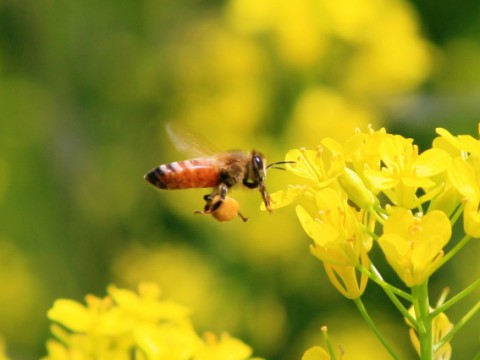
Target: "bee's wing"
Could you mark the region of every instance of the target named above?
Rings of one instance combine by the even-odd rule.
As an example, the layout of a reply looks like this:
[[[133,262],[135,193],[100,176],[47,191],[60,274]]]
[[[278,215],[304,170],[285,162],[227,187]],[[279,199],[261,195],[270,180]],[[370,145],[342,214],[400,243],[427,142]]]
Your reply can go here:
[[[216,148],[205,139],[199,135],[191,133],[178,125],[178,124],[168,123],[166,125],[166,131],[171,140],[175,146],[179,151],[194,157],[208,157],[220,153]]]

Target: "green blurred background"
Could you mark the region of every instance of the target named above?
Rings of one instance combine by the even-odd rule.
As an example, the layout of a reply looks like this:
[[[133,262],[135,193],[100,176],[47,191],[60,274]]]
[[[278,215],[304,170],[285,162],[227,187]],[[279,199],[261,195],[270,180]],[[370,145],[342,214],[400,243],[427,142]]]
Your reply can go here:
[[[56,298],[82,299],[87,292],[103,296],[109,283],[134,289],[143,280],[158,281],[165,296],[192,309],[197,331],[228,331],[253,346],[256,355],[274,360],[299,359],[307,347],[322,343],[319,327],[327,324],[334,342],[342,345],[349,359],[388,359],[349,301],[330,287],[321,264],[308,253],[308,240],[297,221],[292,207],[269,214],[259,211],[259,192],[239,191],[235,194],[250,222],[219,223],[210,218],[192,214],[203,206],[203,190],[159,192],[143,180],[144,173],[158,164],[185,158],[166,137],[165,124],[169,121],[200,135],[219,149],[259,149],[266,153],[270,161],[282,160],[287,150],[303,146],[313,148],[325,135],[344,140],[357,127],[365,129],[369,123],[415,138],[422,148],[429,146],[437,126],[447,127],[452,133],[465,132],[476,135],[480,115],[480,3],[476,0],[463,1],[343,0],[232,0],[228,1],[96,0],[0,0],[0,331],[12,359],[35,359],[45,354],[44,344],[49,335],[46,312]],[[364,300],[382,330],[405,358],[414,358],[404,324],[380,291],[370,284]],[[480,275],[478,241],[432,279],[432,297],[436,299],[445,285],[457,292]],[[479,327],[474,321],[452,341],[456,360],[472,358],[479,348]],[[287,172],[269,172],[268,187],[272,192],[285,186],[290,180]],[[455,323],[475,298],[448,314]],[[397,280],[383,265],[383,256],[373,251],[387,278]]]

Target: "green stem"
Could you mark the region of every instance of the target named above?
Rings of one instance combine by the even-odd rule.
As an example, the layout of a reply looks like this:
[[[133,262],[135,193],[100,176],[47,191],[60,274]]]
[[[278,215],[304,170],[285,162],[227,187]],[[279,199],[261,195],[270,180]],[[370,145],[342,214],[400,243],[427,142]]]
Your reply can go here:
[[[480,286],[480,279],[477,279],[477,280],[459,293],[443,304],[435,309],[431,314],[432,318],[434,318],[439,314],[446,311],[448,309],[462,299],[470,294],[479,286]]]
[[[465,235],[460,242],[457,243],[443,258],[440,263],[438,267],[441,267],[462,249],[472,238],[471,236],[467,235]]]
[[[381,286],[385,286],[387,288],[393,293],[403,298],[411,303],[412,303],[413,299],[412,296],[408,293],[399,289],[388,283],[384,281],[380,273],[372,263],[370,266],[372,273],[369,273],[367,269],[367,274],[370,274],[372,280]]]
[[[354,301],[359,311],[362,315],[364,319],[370,327],[376,336],[382,344],[392,357],[393,359],[400,360],[399,356],[395,353],[391,347],[386,341],[378,329],[369,315],[361,299],[357,298],[358,299],[354,299]]]
[[[329,339],[326,326],[321,328],[321,330],[330,355],[330,360],[336,360],[336,356],[332,345],[330,339]]]
[[[360,224],[360,225],[362,229],[367,235],[371,237],[377,242],[378,242],[380,238],[377,234],[372,231],[366,226],[362,224]]]
[[[435,308],[438,308],[444,304],[446,299],[447,299],[448,295],[450,291],[451,290],[447,287],[445,288],[444,288],[437,301]],[[432,312],[432,318],[434,318],[435,317]]]
[[[368,209],[368,210],[376,219],[380,224],[384,225],[386,218],[387,214],[386,213],[380,205],[375,205]]]
[[[371,264],[372,273],[359,264],[357,268],[360,272],[364,273],[374,282],[382,288],[394,305],[404,317],[408,319],[411,324],[416,328],[417,324],[416,320],[408,311],[405,307],[400,301],[397,296],[399,296],[403,298],[411,303],[413,299],[410,294],[408,294],[403,291],[384,281],[377,269]]]
[[[434,351],[436,351],[441,348],[444,344],[451,340],[456,333],[475,315],[478,310],[480,310],[480,301],[476,303],[476,304],[448,333],[434,346]]]
[[[381,215],[383,220],[386,220],[388,217],[388,212],[379,204],[375,204],[373,207],[373,209]]]
[[[451,221],[452,227],[453,229],[453,227],[463,212],[463,206],[458,206],[450,220]]]
[[[428,292],[428,281],[425,281],[423,284],[412,287],[412,294],[414,298],[414,308],[418,325],[418,334],[420,345],[420,358],[423,360],[431,360],[434,358],[433,347],[433,339],[432,318],[430,314],[430,310]]]

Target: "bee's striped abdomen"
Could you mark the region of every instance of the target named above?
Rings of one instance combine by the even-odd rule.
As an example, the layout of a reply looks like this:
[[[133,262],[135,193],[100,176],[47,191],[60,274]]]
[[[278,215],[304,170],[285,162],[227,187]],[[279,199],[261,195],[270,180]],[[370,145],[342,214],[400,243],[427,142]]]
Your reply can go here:
[[[213,160],[214,159],[202,158],[195,159],[169,163],[158,166],[145,175],[145,179],[157,187],[163,189],[176,189],[199,188],[206,188],[216,186],[219,179],[219,171]]]

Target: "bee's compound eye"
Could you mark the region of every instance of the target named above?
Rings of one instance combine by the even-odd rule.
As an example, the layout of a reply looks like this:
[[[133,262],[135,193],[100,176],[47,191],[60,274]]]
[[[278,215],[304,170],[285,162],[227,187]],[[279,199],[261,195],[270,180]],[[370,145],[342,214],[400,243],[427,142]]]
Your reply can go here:
[[[258,169],[262,169],[264,167],[262,157],[258,155],[254,155],[253,158],[253,163],[254,163],[256,168]]]
[[[225,221],[231,221],[239,215],[239,203],[233,198],[227,196],[215,210],[211,213],[213,217],[217,220],[222,222]],[[212,200],[212,207],[214,207],[216,202],[221,201],[218,195]]]

